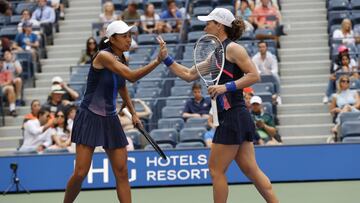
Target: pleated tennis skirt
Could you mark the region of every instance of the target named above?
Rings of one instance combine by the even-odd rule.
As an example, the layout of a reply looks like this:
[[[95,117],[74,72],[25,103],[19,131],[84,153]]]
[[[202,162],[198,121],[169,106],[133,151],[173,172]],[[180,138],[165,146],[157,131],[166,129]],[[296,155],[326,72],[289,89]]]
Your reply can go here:
[[[72,142],[77,144],[81,144],[93,147],[99,146],[103,146],[103,148],[108,149],[120,148],[125,147],[128,143],[126,136],[123,130],[119,119],[117,115],[111,116],[101,116],[94,113],[85,108],[80,107],[77,111],[74,121],[71,138]]]
[[[239,106],[238,107],[234,107],[226,111],[219,112],[218,117],[219,121],[219,125],[216,129],[213,140],[213,143],[219,144],[232,145],[239,145],[246,141],[253,142],[256,132],[255,124],[249,112],[245,107]]]

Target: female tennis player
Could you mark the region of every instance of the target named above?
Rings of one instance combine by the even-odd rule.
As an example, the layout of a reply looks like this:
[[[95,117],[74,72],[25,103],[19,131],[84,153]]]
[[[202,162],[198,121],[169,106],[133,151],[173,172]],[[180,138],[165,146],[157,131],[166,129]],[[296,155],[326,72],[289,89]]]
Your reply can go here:
[[[255,185],[257,189],[263,197],[269,203],[276,203],[279,201],[273,191],[272,186],[268,178],[261,170],[256,163],[253,142],[253,138],[255,134],[255,125],[245,105],[242,89],[256,83],[259,79],[259,75],[255,67],[244,48],[240,45],[234,42],[241,36],[245,29],[244,21],[240,18],[235,18],[229,10],[222,8],[216,8],[207,16],[199,16],[198,19],[207,22],[205,29],[205,33],[214,35],[219,38],[223,45],[225,50],[225,59],[224,70],[220,78],[218,85],[209,86],[208,91],[211,97],[215,97],[226,98],[226,105],[221,105],[217,102],[219,125],[216,130],[213,140],[213,144],[211,148],[209,160],[209,167],[213,184],[213,197],[215,203],[226,203],[228,195],[228,188],[227,179],[225,174],[232,160],[235,160],[237,164],[242,171]],[[187,68],[175,62],[169,56],[164,59],[164,62],[174,74],[187,81],[192,81],[198,79],[199,75],[195,67]],[[226,106],[226,111],[223,106]]]
[[[127,157],[126,146],[128,143],[116,112],[116,101],[117,93],[119,93],[131,114],[134,125],[141,123],[135,112],[126,87],[125,80],[133,82],[141,78],[153,70],[159,65],[166,54],[166,49],[163,40],[158,39],[160,46],[160,50],[156,59],[145,66],[132,71],[126,64],[123,52],[128,51],[131,44],[131,33],[129,32],[132,27],[121,21],[113,21],[107,28],[106,32],[108,47],[98,52],[93,58],[88,75],[87,85],[84,97],[74,120],[72,135],[72,142],[76,143],[76,162],[74,171],[69,181],[65,192],[64,203],[69,203],[74,201],[81,189],[81,185],[83,180],[86,176],[90,167],[95,146],[103,146],[110,160],[115,177],[118,198],[121,203],[131,203],[131,194],[128,180]]]

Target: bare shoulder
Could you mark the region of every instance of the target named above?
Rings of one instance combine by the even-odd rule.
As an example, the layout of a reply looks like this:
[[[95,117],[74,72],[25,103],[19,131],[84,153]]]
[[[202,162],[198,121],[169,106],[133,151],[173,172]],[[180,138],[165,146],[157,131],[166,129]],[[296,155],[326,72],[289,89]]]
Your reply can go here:
[[[93,60],[93,67],[97,69],[103,69],[104,67],[104,63],[108,63],[107,62],[112,60],[113,57],[112,54],[106,51],[101,50],[96,56]]]
[[[227,46],[226,53],[228,59],[233,62],[240,58],[249,56],[248,55],[246,49],[241,45],[237,43],[233,42]]]

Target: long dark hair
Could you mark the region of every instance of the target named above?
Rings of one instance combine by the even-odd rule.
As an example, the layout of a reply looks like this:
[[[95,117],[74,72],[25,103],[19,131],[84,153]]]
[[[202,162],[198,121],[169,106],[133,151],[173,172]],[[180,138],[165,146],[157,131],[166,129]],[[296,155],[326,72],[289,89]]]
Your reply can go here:
[[[229,39],[232,39],[230,40],[235,41],[241,37],[244,32],[246,27],[245,28],[245,23],[241,17],[236,17],[234,21],[232,23],[232,27],[223,26],[225,27],[225,31]]]
[[[87,55],[92,56],[89,44],[90,41],[94,41],[95,43],[95,47],[93,51],[93,54],[97,52],[98,50],[98,45],[95,38],[93,37],[89,37],[86,42],[86,53]]]
[[[66,112],[62,109],[58,109],[55,114],[55,118],[56,116],[59,112],[62,112],[64,116],[64,122],[63,126],[64,132],[68,132],[67,125],[67,116]],[[58,127],[58,124],[56,124],[55,127]]]

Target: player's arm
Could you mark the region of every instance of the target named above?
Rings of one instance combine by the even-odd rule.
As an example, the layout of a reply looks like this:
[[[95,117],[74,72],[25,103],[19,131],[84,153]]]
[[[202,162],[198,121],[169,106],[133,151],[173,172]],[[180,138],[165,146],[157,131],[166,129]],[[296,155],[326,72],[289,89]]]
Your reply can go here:
[[[170,69],[172,73],[173,73],[182,79],[188,82],[194,81],[195,80],[199,78],[199,76],[195,68],[195,66],[193,66],[190,68],[187,67],[180,64],[176,62],[173,63],[173,64],[169,66]]]
[[[126,86],[119,88],[119,93],[122,99],[123,103],[123,105],[121,109],[121,111],[123,107],[126,107],[132,115],[132,121],[134,125],[138,125],[139,123],[141,126],[141,122],[139,118],[136,114],[136,112],[131,100],[130,96],[128,92],[128,90]]]
[[[252,85],[260,80],[260,76],[254,64],[251,59],[248,55],[245,49],[241,46],[235,43],[231,43],[228,48],[226,52],[227,57],[230,62],[235,63],[236,63],[239,68],[245,73],[244,77],[241,78],[235,81],[235,82],[237,89],[242,89],[246,87],[248,87]]]

